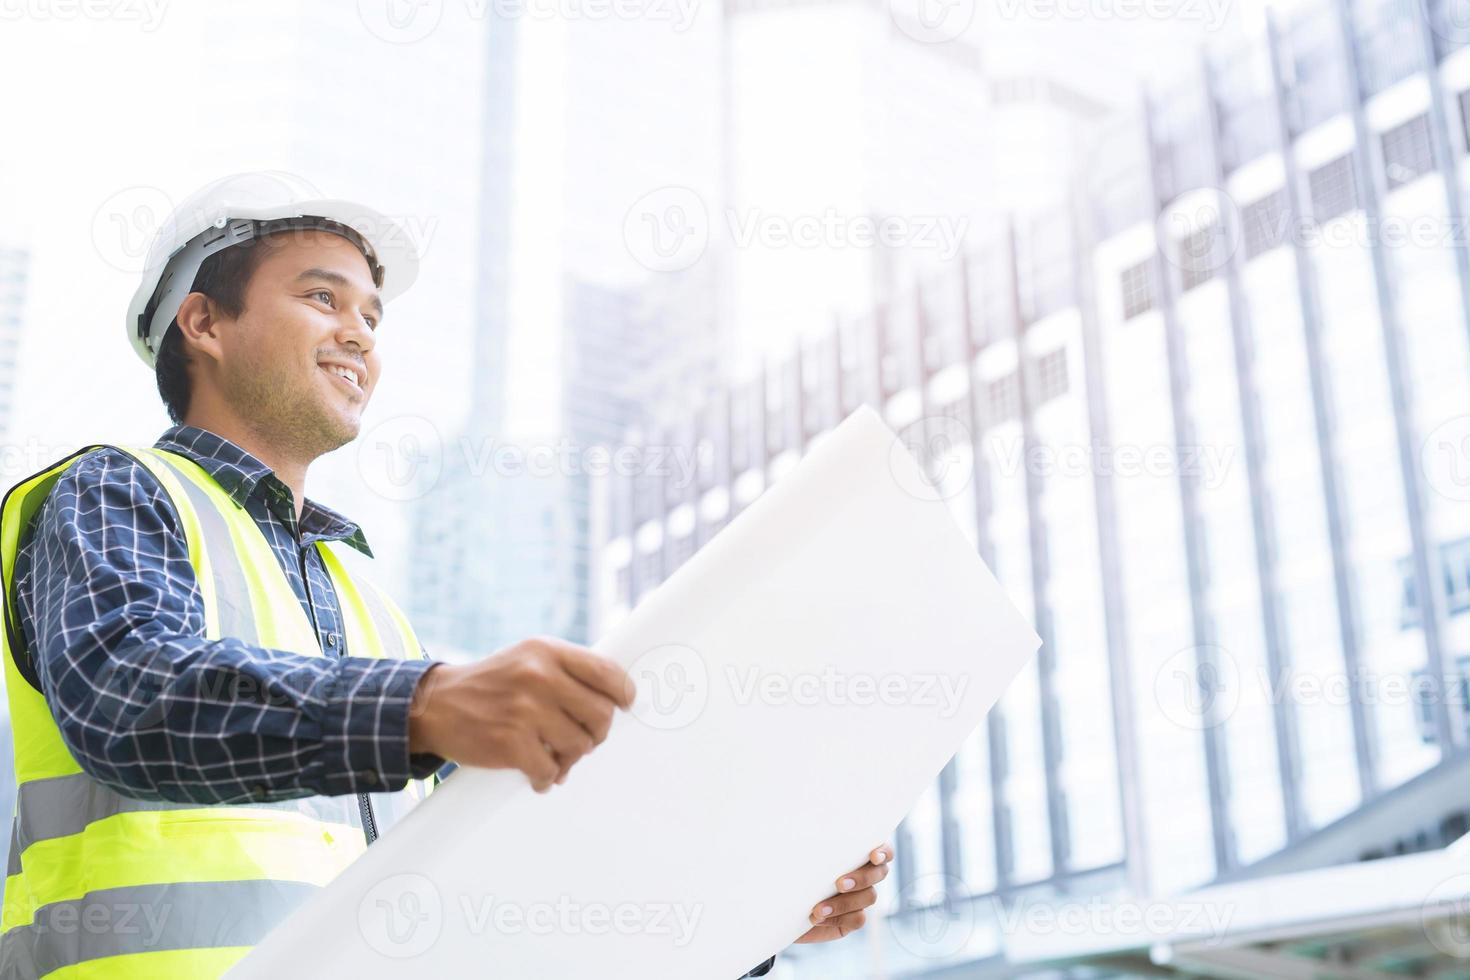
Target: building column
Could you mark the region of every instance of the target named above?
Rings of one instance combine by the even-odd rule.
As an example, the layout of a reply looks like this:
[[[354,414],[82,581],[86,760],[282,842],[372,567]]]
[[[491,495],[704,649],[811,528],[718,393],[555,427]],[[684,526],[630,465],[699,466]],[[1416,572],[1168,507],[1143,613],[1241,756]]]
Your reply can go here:
[[[1319,475],[1322,487],[1333,572],[1335,602],[1344,666],[1349,678],[1361,674],[1361,638],[1358,625],[1358,603],[1347,550],[1343,497],[1337,463],[1338,433],[1330,396],[1322,336],[1323,325],[1312,260],[1297,230],[1306,226],[1300,191],[1301,181],[1287,115],[1288,94],[1283,71],[1280,37],[1273,13],[1266,11],[1266,38],[1272,80],[1278,152],[1282,161],[1286,228],[1294,265],[1314,417]],[[1353,698],[1348,702],[1354,742],[1355,772],[1362,800],[1368,799],[1377,791],[1371,722],[1361,699]]]
[[[1226,168],[1220,146],[1221,128],[1215,95],[1216,78],[1207,56],[1202,59],[1204,113],[1207,121],[1205,147],[1221,204],[1218,229],[1228,246],[1228,255],[1221,257],[1214,238],[1211,242],[1211,262],[1223,258],[1224,279],[1228,298],[1236,381],[1252,521],[1253,541],[1267,665],[1273,677],[1282,677],[1289,663],[1283,629],[1274,553],[1271,547],[1272,509],[1270,489],[1263,474],[1265,450],[1264,422],[1257,392],[1250,314],[1242,285],[1243,249],[1239,247],[1243,234],[1228,188]],[[1290,698],[1273,698],[1276,755],[1287,841],[1296,841],[1306,830],[1300,803],[1301,756],[1294,708]]]
[[[1188,414],[1184,340],[1178,321],[1176,305],[1181,286],[1164,255],[1173,244],[1162,239],[1156,220],[1164,201],[1155,163],[1156,147],[1152,102],[1145,94],[1143,111],[1147,156],[1148,182],[1151,189],[1150,213],[1155,219],[1155,246],[1151,260],[1154,278],[1160,288],[1160,311],[1166,341],[1171,406],[1177,458],[1181,458],[1192,439],[1192,425]],[[1178,476],[1183,533],[1189,586],[1196,679],[1218,675],[1213,654],[1213,633],[1205,596],[1204,559],[1198,516],[1198,489],[1193,475],[1181,472]],[[1201,731],[1210,801],[1213,844],[1217,874],[1235,865],[1235,851],[1230,826],[1226,786],[1228,761],[1220,723],[1207,717]],[[1213,714],[1214,700],[1206,699],[1206,711]]]
[[[1382,225],[1378,186],[1369,163],[1372,147],[1360,82],[1356,32],[1349,0],[1334,0],[1332,8],[1336,16],[1347,89],[1346,96],[1355,135],[1354,174],[1361,194],[1377,296],[1385,360],[1392,403],[1400,473],[1409,528],[1413,573],[1421,605],[1427,669],[1437,687],[1433,692],[1434,725],[1441,752],[1446,755],[1465,739],[1460,706],[1450,704],[1443,650],[1446,599],[1441,586],[1443,576],[1438,549],[1429,538],[1425,487],[1420,467],[1405,344],[1395,305],[1392,274],[1378,231]]]

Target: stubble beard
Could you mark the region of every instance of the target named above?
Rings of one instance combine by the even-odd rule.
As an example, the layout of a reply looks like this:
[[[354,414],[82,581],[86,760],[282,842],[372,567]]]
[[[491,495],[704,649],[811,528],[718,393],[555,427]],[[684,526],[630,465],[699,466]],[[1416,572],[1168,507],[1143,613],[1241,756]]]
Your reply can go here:
[[[334,409],[325,399],[342,397],[334,392],[324,398],[320,388],[286,370],[274,371],[249,370],[236,374],[230,381],[230,402],[238,407],[246,424],[266,441],[294,457],[308,461],[335,450],[355,439],[360,428],[359,420]]]

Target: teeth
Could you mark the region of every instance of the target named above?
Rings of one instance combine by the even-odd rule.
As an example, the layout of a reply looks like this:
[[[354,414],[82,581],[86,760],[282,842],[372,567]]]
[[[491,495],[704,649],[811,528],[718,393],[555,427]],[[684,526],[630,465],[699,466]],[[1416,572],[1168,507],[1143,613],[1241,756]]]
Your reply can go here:
[[[328,367],[329,371],[357,385],[357,377],[355,373],[349,369],[339,366],[333,365]]]

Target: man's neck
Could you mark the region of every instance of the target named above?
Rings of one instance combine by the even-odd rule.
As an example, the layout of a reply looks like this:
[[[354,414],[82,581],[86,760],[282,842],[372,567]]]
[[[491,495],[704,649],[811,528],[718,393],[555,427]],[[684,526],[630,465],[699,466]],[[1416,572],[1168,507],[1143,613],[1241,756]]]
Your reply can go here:
[[[274,475],[290,489],[298,523],[303,510],[305,498],[305,483],[308,464],[285,452],[244,423],[236,419],[216,418],[202,412],[197,414],[192,412],[183,419],[183,424],[206,430],[229,441],[253,456],[271,469]]]

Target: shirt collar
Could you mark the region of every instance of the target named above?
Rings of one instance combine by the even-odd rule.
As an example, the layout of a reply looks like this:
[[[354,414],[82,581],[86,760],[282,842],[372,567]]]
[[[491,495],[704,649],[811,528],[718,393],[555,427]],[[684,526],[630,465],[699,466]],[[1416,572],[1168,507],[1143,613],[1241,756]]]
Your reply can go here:
[[[155,448],[176,452],[192,460],[211,475],[236,503],[243,507],[265,480],[275,481],[289,498],[290,491],[278,480],[269,466],[230,441],[210,431],[191,425],[175,425],[165,431],[154,444]],[[304,541],[309,536],[326,540],[340,540],[371,558],[372,554],[360,526],[338,512],[305,497],[298,526]]]

